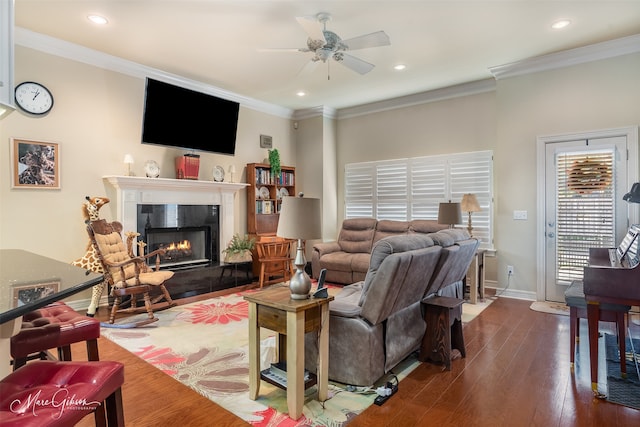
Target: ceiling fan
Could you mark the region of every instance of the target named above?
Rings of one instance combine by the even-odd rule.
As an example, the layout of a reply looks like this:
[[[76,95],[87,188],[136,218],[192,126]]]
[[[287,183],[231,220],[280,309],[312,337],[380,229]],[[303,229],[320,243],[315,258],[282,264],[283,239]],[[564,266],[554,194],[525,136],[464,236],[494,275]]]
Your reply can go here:
[[[371,71],[376,66],[345,52],[362,49],[390,45],[390,39],[384,31],[380,31],[348,39],[343,41],[335,32],[327,30],[326,23],[331,19],[331,15],[327,13],[320,13],[315,16],[296,17],[296,19],[308,35],[307,46],[302,48],[286,49],[274,49],[281,51],[311,52],[313,55],[310,60],[300,73],[306,73],[312,71],[320,62],[325,63],[331,59],[352,70],[362,75]]]

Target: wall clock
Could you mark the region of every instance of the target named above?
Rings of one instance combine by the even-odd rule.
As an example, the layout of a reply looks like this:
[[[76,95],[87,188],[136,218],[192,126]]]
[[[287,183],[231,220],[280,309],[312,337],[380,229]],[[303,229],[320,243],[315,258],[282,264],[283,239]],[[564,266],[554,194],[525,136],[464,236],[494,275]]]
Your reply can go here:
[[[18,84],[15,89],[15,100],[17,105],[25,112],[36,115],[43,115],[47,113],[52,109],[54,101],[52,94],[44,85],[34,82],[29,81]]]

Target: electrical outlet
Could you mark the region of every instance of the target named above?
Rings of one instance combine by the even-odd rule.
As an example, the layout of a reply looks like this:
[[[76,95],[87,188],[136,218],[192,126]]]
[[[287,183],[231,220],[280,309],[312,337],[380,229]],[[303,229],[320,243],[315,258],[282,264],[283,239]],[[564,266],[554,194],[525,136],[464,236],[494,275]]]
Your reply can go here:
[[[508,276],[512,276],[514,273],[514,267],[510,265],[508,265],[507,268],[507,272]]]

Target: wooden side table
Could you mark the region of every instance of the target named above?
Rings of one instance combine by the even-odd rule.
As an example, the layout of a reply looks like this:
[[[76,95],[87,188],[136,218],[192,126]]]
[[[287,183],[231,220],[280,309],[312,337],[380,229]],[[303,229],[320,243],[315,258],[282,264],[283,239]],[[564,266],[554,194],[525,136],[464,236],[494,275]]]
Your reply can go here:
[[[310,332],[319,330],[319,357],[317,372],[318,400],[323,401],[327,399],[328,385],[329,303],[335,297],[331,296],[322,299],[292,300],[288,286],[277,286],[247,295],[243,298],[249,302],[249,398],[254,400],[258,397],[261,378],[260,365],[260,339],[259,328],[263,327],[277,332],[278,352],[278,362],[287,362],[286,380],[287,402],[290,418],[296,420],[301,417],[304,403],[304,334]]]
[[[496,251],[487,249],[478,249],[473,258],[469,269],[467,273],[466,282],[469,286],[470,295],[469,299],[472,304],[476,304],[479,298],[484,299],[485,273],[485,262],[487,256],[496,257]]]
[[[421,301],[425,308],[425,315],[426,329],[419,355],[420,361],[428,361],[436,363],[443,363],[447,370],[451,370],[451,354],[452,348],[458,349],[464,358],[466,355],[462,327],[461,316],[462,312],[461,307],[464,302],[462,299],[447,297],[437,296]]]

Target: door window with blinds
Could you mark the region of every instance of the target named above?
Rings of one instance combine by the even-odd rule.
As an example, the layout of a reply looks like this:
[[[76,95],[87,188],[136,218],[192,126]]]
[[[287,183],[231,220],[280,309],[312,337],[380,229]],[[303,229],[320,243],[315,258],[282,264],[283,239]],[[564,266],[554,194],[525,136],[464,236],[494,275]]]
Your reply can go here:
[[[584,266],[588,264],[589,248],[596,247],[616,247],[616,237],[615,216],[616,212],[615,195],[615,153],[613,149],[599,151],[572,152],[560,153],[556,156],[557,189],[556,198],[556,219],[557,235],[556,242],[557,270],[557,281],[564,282],[582,279]]]
[[[492,220],[493,212],[493,155],[491,151],[476,152],[359,163],[345,164],[345,218],[372,217],[380,220],[384,219],[404,221],[419,219],[437,220],[439,202],[460,202],[464,194],[471,193],[476,195],[481,211],[472,213],[473,235],[481,240],[481,247],[491,248],[493,240]],[[463,223],[456,226],[462,228],[467,226],[468,212],[462,212]]]

